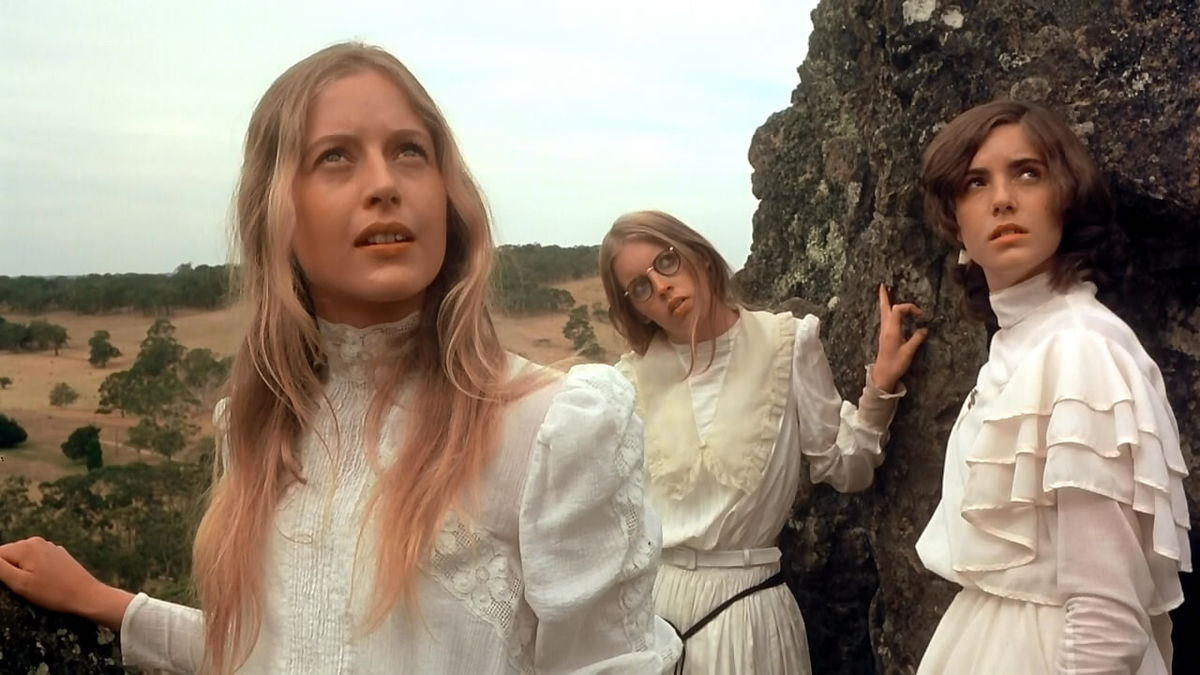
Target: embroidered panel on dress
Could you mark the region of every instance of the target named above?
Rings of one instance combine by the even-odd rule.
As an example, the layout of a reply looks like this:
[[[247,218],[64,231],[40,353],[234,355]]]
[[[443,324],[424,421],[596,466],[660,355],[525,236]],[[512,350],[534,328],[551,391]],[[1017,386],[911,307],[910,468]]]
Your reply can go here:
[[[515,548],[472,526],[452,511],[448,516],[431,549],[429,558],[421,567],[475,615],[490,624],[509,647],[509,662],[522,673],[533,673],[532,646],[537,622],[532,610],[524,601],[524,585]]]

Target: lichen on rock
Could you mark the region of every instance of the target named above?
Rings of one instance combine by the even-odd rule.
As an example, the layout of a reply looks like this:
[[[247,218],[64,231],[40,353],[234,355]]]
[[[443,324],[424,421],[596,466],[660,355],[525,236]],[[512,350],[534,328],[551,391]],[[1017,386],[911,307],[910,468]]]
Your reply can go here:
[[[861,389],[862,365],[874,357],[875,283],[889,283],[896,297],[922,305],[932,333],[905,382],[910,390],[893,425],[888,457],[869,492],[843,497],[821,486],[802,491],[784,538],[791,584],[805,613],[815,673],[911,673],[955,588],[923,569],[913,547],[939,497],[944,443],[974,373],[986,358],[986,331],[960,313],[949,247],[922,221],[917,181],[921,152],[944,123],[973,104],[1017,95],[1058,109],[1082,138],[1113,185],[1133,272],[1127,288],[1104,287],[1100,297],[1131,324],[1163,372],[1192,472],[1186,485],[1194,533],[1200,532],[1200,309],[1200,5],[1190,0],[1100,3],[1085,0],[1005,1],[951,5],[930,0],[822,0],[813,14],[813,31],[790,106],[769,116],[751,142],[752,189],[761,202],[753,218],[753,249],[737,281],[753,303],[772,306],[794,296],[793,307],[821,307],[823,340],[841,392],[853,396]],[[1183,575],[1189,600],[1175,616],[1176,636],[1196,633],[1199,598],[1192,575]],[[1199,646],[1177,638],[1176,672],[1200,672]]]

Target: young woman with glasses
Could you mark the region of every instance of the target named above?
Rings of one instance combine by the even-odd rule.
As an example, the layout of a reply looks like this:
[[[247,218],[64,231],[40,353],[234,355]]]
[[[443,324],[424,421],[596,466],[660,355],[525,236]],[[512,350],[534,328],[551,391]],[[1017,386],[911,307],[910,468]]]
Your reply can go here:
[[[879,287],[880,329],[878,352],[857,407],[841,399],[820,342],[818,318],[748,310],[732,296],[729,266],[708,241],[677,219],[659,211],[641,211],[619,217],[601,244],[600,268],[613,323],[632,349],[617,366],[634,383],[644,427],[648,496],[663,525],[663,561],[654,588],[655,613],[672,623],[686,643],[678,671],[693,674],[799,675],[811,672],[804,626],[797,603],[782,581],[777,541],[798,489],[802,455],[809,463],[810,478],[845,492],[862,490],[871,484],[898,398],[905,394],[900,381],[926,334],[923,328],[905,340],[900,319],[921,313],[914,304],[891,304],[885,287]]]

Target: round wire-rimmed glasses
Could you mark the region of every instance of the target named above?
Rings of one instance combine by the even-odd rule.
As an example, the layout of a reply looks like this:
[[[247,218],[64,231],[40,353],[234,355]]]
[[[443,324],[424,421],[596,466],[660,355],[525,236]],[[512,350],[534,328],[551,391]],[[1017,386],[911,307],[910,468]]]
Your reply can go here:
[[[638,303],[644,302],[650,298],[653,293],[653,285],[648,275],[653,271],[664,277],[670,277],[676,274],[680,268],[681,259],[678,253],[672,246],[661,251],[654,259],[650,267],[630,281],[625,290],[625,296]]]

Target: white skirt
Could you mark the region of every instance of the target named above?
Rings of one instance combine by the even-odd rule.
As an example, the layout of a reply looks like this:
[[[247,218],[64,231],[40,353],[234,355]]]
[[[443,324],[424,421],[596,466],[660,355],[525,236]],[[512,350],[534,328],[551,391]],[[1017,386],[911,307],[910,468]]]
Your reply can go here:
[[[939,623],[917,670],[917,675],[1057,675],[1056,656],[1065,621],[1065,608],[1005,598],[973,589],[964,589],[956,595]],[[1137,675],[1170,675],[1170,620],[1165,614],[1151,619],[1155,633]]]
[[[683,671],[686,675],[811,675],[809,655],[803,619],[794,597],[786,585],[782,584],[759,591],[742,599],[727,608],[685,643],[685,667]],[[680,632],[685,631],[720,604],[740,591],[753,586],[779,571],[777,564],[750,568],[706,568],[687,570],[667,564],[661,566],[654,587],[655,613],[671,622]]]

